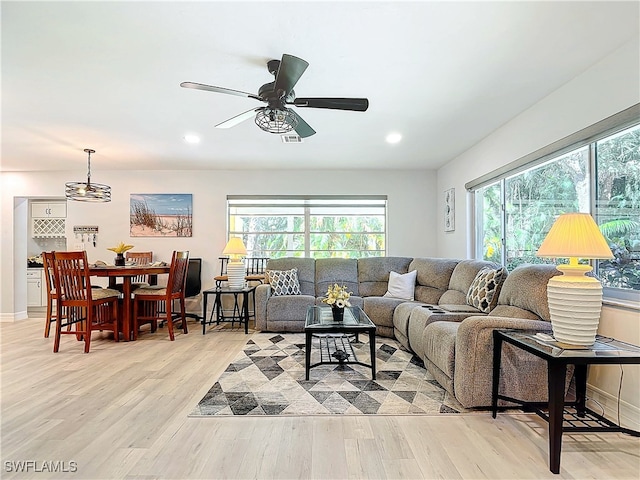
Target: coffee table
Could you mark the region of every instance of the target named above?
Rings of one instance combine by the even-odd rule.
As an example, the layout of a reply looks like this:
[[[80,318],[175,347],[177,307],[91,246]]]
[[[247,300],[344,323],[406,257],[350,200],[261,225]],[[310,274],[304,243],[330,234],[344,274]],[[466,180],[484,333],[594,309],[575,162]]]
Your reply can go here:
[[[375,354],[375,340],[376,326],[360,307],[346,307],[342,322],[335,322],[330,307],[326,306],[310,306],[307,311],[305,326],[305,337],[306,343],[305,354],[306,380],[309,380],[310,369],[319,365],[328,364],[357,364],[370,367],[372,371],[372,380],[376,379]],[[368,333],[369,337],[371,364],[367,364],[359,361],[356,356],[350,343],[350,337],[355,335],[357,339],[359,333]],[[320,349],[320,361],[311,365],[312,337],[319,337]]]

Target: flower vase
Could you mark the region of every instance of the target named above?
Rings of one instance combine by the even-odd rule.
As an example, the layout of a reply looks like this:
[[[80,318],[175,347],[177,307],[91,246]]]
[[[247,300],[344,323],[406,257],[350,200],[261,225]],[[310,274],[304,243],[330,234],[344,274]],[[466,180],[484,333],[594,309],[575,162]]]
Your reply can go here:
[[[332,313],[334,322],[343,322],[344,314],[344,308],[334,307],[332,307]]]
[[[124,266],[125,264],[125,259],[123,253],[117,253],[114,263],[117,266]]]

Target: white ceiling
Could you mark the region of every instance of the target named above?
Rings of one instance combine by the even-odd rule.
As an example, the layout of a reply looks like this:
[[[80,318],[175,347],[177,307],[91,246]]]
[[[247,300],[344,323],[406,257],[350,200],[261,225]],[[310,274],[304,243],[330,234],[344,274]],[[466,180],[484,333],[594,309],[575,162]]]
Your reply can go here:
[[[629,40],[639,37],[639,2],[404,2],[400,1],[280,2],[2,2],[2,171],[86,169],[85,147],[94,148],[93,170],[200,169],[298,169],[313,168],[390,169],[438,168]],[[311,64],[294,89],[299,97],[368,97],[371,106],[365,113],[305,108],[295,110],[318,132],[300,144],[283,144],[277,135],[262,132],[251,119],[231,129],[215,129],[214,125],[262,103],[248,98],[180,88],[181,81],[192,81],[255,93],[262,84],[272,81],[265,62],[285,53],[303,58]],[[396,146],[385,143],[386,134],[399,131],[404,139]],[[185,144],[182,137],[193,132],[202,138],[198,145]]]

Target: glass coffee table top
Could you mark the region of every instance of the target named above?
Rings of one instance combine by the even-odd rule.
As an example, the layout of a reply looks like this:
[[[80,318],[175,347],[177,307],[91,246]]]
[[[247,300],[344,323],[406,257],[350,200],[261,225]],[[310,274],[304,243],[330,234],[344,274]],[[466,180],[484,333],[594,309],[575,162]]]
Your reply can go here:
[[[326,330],[337,331],[341,328],[345,328],[351,330],[359,330],[357,329],[367,330],[375,327],[375,325],[360,307],[345,307],[343,322],[338,322],[334,321],[331,308],[327,306],[313,306],[308,308],[305,325],[305,330],[320,331]]]

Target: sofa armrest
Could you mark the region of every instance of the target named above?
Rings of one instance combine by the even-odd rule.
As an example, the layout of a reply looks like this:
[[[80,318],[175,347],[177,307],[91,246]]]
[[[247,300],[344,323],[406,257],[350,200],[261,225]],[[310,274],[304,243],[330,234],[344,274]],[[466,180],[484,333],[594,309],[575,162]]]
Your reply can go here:
[[[272,292],[270,284],[261,284],[256,287],[255,296],[255,326],[257,331],[267,331],[267,304]]]
[[[551,324],[545,321],[506,317],[489,316],[468,317],[460,323],[455,340],[455,363],[454,386],[456,398],[466,407],[491,405],[491,389],[493,374],[493,330],[498,329],[511,329],[541,331],[550,331]],[[547,395],[546,362],[524,351],[509,345],[504,345],[502,354],[501,383],[501,393],[505,395],[525,401],[546,401]]]

